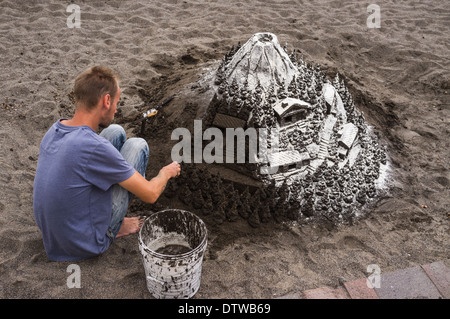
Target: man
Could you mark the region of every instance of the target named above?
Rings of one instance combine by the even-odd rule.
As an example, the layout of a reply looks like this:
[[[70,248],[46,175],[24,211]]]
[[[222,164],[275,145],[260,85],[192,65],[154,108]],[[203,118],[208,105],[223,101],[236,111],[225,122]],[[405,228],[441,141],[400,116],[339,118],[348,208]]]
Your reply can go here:
[[[157,176],[149,181],[144,178],[149,154],[147,142],[140,138],[131,138],[127,140],[123,128],[118,125],[110,125],[116,112],[121,93],[117,76],[108,68],[95,66],[81,73],[75,80],[74,93],[76,108],[73,119],[60,119],[51,127],[42,140],[34,184],[33,204],[35,220],[42,233],[45,250],[50,260],[59,261],[70,261],[86,259],[103,253],[116,238],[138,232],[143,220],[137,217],[131,218],[125,217],[132,193],[145,202],[154,203],[162,193],[168,180],[179,175],[181,170],[180,165],[174,162],[162,168]],[[104,129],[99,136],[96,132],[99,127]]]

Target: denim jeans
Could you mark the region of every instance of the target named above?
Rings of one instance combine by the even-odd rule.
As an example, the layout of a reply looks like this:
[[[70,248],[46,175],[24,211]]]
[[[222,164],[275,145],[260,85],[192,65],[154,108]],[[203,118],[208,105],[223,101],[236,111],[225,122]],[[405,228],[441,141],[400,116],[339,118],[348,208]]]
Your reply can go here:
[[[127,162],[138,171],[141,175],[145,177],[145,173],[149,157],[149,148],[147,142],[141,138],[131,138],[127,140],[125,131],[120,125],[112,124],[103,130],[99,135],[110,141],[115,148],[119,151]],[[113,242],[121,226],[128,209],[129,203],[133,195],[119,185],[117,184],[112,186],[112,216],[107,235]]]

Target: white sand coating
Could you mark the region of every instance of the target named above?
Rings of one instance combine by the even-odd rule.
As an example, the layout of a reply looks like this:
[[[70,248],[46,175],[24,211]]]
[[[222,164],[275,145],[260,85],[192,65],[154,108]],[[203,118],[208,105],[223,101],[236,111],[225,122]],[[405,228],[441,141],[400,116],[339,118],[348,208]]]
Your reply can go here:
[[[247,86],[249,90],[254,90],[259,83],[263,89],[267,90],[270,86],[275,85],[277,80],[281,83],[290,83],[292,79],[298,72],[296,68],[285,51],[280,45],[278,41],[277,36],[271,33],[257,33],[251,37],[233,57],[227,67],[226,77],[230,84],[235,78],[239,86]]]
[[[256,165],[246,165],[250,174],[277,189],[277,207],[285,205],[291,219],[308,218],[331,220],[336,223],[351,221],[375,197],[383,185],[383,181],[388,163],[386,153],[379,144],[377,137],[371,134],[363,114],[355,106],[352,96],[337,73],[331,82],[318,65],[307,64],[295,51],[289,54],[286,49],[281,47],[276,36],[271,33],[256,33],[242,46],[233,47],[225,56],[216,73],[217,94],[210,104],[206,117],[209,125],[225,129],[230,127],[255,128],[265,128],[277,132],[277,143],[271,141],[264,158],[260,157]],[[284,198],[284,202],[280,202],[279,198]]]

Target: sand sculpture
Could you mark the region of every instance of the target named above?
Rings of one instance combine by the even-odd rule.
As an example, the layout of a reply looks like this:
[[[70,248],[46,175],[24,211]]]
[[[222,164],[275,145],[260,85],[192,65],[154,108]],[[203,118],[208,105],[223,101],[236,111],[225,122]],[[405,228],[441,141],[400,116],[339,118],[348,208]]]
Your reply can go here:
[[[218,221],[233,220],[239,215],[248,220],[253,227],[272,218],[279,220],[327,220],[334,223],[351,222],[358,213],[371,199],[375,198],[384,176],[383,172],[387,162],[386,154],[366,123],[363,115],[355,106],[350,93],[338,74],[330,81],[319,67],[305,63],[295,50],[289,54],[285,48],[281,47],[275,35],[268,33],[257,33],[243,45],[238,44],[225,55],[217,70],[214,84],[216,92],[203,119],[207,126],[225,127],[229,126],[277,128],[279,133],[279,148],[268,152],[266,163],[235,165],[229,166],[264,181],[264,186],[250,195],[248,188],[238,192],[231,182],[226,188],[219,177],[206,176],[207,172],[187,168],[184,179],[178,183],[180,200],[208,213],[213,206]],[[275,174],[260,174],[263,167],[278,167]],[[174,193],[174,189],[168,191],[168,196]],[[201,198],[192,203],[191,198]],[[199,183],[200,179],[207,182]]]

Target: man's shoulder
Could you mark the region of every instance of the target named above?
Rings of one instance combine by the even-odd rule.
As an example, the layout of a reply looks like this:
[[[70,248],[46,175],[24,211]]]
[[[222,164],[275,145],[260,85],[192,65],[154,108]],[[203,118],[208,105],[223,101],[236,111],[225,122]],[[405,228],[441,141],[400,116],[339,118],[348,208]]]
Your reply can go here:
[[[114,147],[112,143],[105,138],[99,135],[91,130],[91,131],[86,130],[84,133],[86,139],[83,147],[85,151],[89,152],[93,156],[97,157],[106,158],[110,161],[115,161],[119,159],[123,159],[123,158],[119,151]]]
[[[88,127],[80,127],[76,134],[75,138],[85,143],[88,143],[91,147],[94,146],[101,147],[109,149],[112,147],[113,148],[112,144],[103,137],[99,135],[90,128]]]
[[[62,141],[68,149],[70,149],[72,155],[76,157],[77,155],[84,156],[88,154],[109,155],[117,151],[111,143],[103,137],[99,135],[88,126],[68,127],[56,126],[56,129],[60,129],[65,132],[53,132],[53,134],[59,135],[62,139]]]

